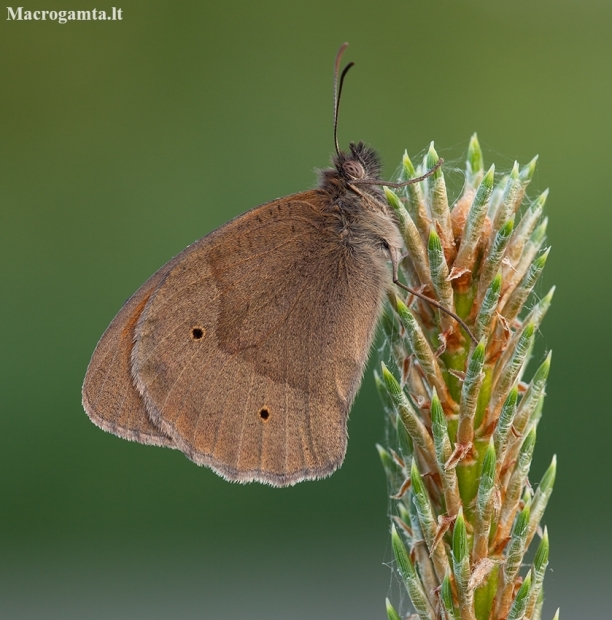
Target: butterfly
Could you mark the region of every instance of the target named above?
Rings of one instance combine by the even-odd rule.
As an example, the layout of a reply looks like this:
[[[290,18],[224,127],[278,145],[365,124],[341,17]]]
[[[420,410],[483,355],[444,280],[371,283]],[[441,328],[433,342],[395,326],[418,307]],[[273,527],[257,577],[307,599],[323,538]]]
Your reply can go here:
[[[339,150],[337,136],[338,107],[344,79],[353,62],[337,75],[345,43],[337,54],[334,69],[334,140],[336,148],[332,167],[321,172],[319,187],[259,205],[195,242],[156,272],[129,298],[100,339],[87,370],[82,392],[84,409],[96,425],[123,438],[147,444],[180,449],[192,462],[209,467],[227,480],[243,482],[257,481],[280,487],[327,476],[342,464],[347,446],[347,418],[363,374],[386,292],[393,282],[417,296],[425,296],[401,283],[396,274],[404,250],[397,224],[380,188],[418,182],[433,172],[404,183],[383,182],[378,154],[363,142],[351,143],[347,152]]]

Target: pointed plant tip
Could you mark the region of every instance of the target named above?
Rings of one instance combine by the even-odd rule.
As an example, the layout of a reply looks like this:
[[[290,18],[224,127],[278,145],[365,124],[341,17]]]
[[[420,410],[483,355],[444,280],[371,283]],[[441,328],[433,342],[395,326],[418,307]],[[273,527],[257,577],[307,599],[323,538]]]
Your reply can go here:
[[[523,181],[527,181],[531,180],[535,171],[536,166],[537,162],[539,156],[537,155],[521,170],[520,175]]]
[[[525,577],[522,585],[518,592],[522,590],[525,595],[529,590],[531,587],[532,577],[532,573],[531,569],[530,569]],[[517,597],[518,599],[518,595],[517,593]]]
[[[487,187],[492,188],[494,184],[495,164],[492,164],[484,176],[481,182],[483,184]]]
[[[470,140],[468,148],[468,162],[471,172],[480,172],[483,168],[483,160],[482,151],[476,134],[473,134]]]
[[[560,609],[558,608],[556,612],[554,618],[553,616],[553,620],[559,620],[560,616]]]
[[[519,171],[519,166],[518,161],[515,161],[512,170],[510,174],[511,179],[516,180],[519,176],[520,172]]]
[[[388,620],[401,620],[400,616],[399,615],[394,608],[388,598],[386,598],[385,603]]]
[[[540,205],[544,205],[546,201],[549,194],[549,188],[546,188],[540,195],[537,200],[540,204]]]
[[[442,250],[442,247],[440,238],[436,231],[432,228],[430,231],[428,242],[428,250]]]
[[[426,167],[431,168],[435,166],[439,160],[439,157],[436,151],[434,146],[434,142],[432,141],[429,148],[428,152],[426,156]]]
[[[499,232],[503,235],[505,236],[509,236],[512,232],[514,228],[514,214],[501,228]]]
[[[397,211],[403,208],[400,200],[396,193],[386,186],[383,186],[383,191],[384,191],[387,202],[393,209]]]
[[[523,334],[524,338],[531,338],[533,335],[535,331],[535,323],[531,322],[525,327],[524,333]]]
[[[405,173],[408,178],[414,177],[416,173],[415,168],[408,154],[407,149],[404,153],[402,160],[402,164],[404,168]]]
[[[493,437],[491,437],[484,456],[482,470],[482,478],[487,477],[491,478],[494,474],[496,465],[496,453],[493,440]]]

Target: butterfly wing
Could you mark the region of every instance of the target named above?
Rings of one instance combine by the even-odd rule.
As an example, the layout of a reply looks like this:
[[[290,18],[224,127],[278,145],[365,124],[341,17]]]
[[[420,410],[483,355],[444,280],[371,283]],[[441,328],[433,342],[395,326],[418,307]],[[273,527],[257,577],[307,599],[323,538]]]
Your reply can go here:
[[[141,396],[134,386],[130,370],[130,358],[134,335],[134,329],[149,299],[173,262],[166,265],[145,282],[137,292],[128,299],[102,336],[92,356],[85,378],[82,390],[82,400],[84,408],[92,421],[98,426],[107,431],[126,439],[148,444],[170,447],[174,446],[173,440],[154,426],[148,416]]]
[[[132,374],[152,420],[194,462],[208,466],[227,479],[245,482],[256,480],[280,487],[329,474],[341,464],[346,450],[346,418],[360,382],[378,316],[384,285],[379,269],[357,260],[342,238],[338,217],[320,208],[321,195],[315,189],[254,208],[196,243],[168,270],[139,317],[132,354]]]

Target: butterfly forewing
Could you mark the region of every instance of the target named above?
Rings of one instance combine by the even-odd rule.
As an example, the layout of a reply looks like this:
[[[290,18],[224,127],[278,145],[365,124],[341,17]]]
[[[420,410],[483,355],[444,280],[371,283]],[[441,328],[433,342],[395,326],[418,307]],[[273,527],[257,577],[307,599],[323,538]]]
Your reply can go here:
[[[243,481],[257,480],[280,486],[329,474],[341,464],[346,448],[346,418],[361,378],[370,345],[386,279],[380,271],[380,260],[372,261],[345,243],[337,214],[322,205],[319,192],[314,190],[269,203],[242,215],[190,247],[166,273],[138,319],[132,353],[132,375],[155,425],[195,462],[209,466],[228,479]]]

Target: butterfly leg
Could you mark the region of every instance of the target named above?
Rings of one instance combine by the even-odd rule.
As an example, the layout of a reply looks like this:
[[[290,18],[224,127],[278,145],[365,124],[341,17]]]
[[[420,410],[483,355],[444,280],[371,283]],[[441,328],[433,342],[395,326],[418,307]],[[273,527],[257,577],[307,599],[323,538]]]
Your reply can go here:
[[[436,300],[427,296],[420,292],[406,285],[399,280],[399,263],[398,256],[391,252],[390,251],[393,273],[393,283],[402,289],[436,307],[450,316],[464,329],[476,346],[478,345],[478,341],[467,325],[457,314],[445,307]]]

